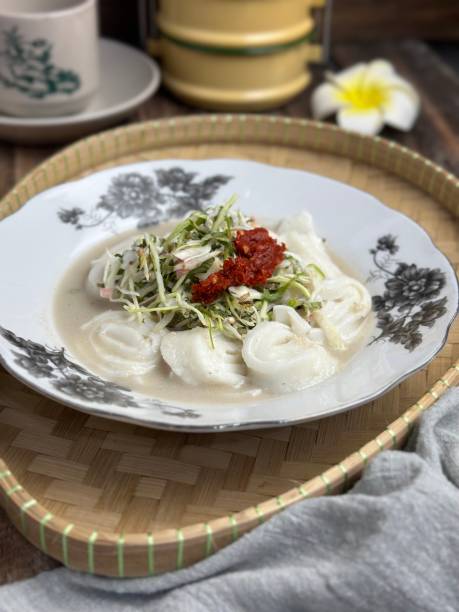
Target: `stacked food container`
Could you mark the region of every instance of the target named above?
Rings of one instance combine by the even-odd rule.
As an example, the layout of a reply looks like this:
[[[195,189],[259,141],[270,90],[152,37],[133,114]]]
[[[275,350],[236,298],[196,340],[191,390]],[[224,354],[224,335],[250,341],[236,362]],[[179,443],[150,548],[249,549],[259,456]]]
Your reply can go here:
[[[235,110],[255,110],[279,106],[300,92],[310,81],[308,62],[321,59],[321,46],[312,42],[315,28],[312,9],[322,6],[326,0],[192,0],[161,0],[157,5],[156,23],[159,31],[159,39],[150,41],[150,51],[162,59],[164,84],[177,96],[195,105],[210,109]]]

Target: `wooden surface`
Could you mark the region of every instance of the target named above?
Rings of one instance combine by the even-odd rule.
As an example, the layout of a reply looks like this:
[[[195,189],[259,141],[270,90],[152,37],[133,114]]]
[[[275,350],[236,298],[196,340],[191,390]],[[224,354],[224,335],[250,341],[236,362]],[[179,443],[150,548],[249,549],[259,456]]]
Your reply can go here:
[[[336,43],[380,41],[390,39],[401,39],[410,37],[434,41],[443,40],[459,40],[459,1],[452,0],[333,0],[332,40]],[[101,28],[103,35],[122,39],[132,44],[139,44],[139,37],[136,27],[138,20],[138,10],[137,1],[99,0]]]
[[[378,40],[398,39],[412,37],[434,41],[439,40],[459,40],[459,2],[453,0],[334,0],[333,7],[332,38],[335,42],[370,42]]]
[[[341,46],[335,49],[334,57],[338,65],[351,63],[367,56],[389,56],[390,52],[395,64],[399,66],[401,72],[414,79],[421,93],[423,102],[423,113],[415,129],[409,135],[402,135],[389,131],[385,135],[407,144],[446,166],[457,173],[459,169],[459,153],[455,139],[459,130],[458,115],[453,106],[455,100],[459,99],[459,81],[452,71],[439,62],[421,43],[409,42],[392,48],[372,46],[371,51],[354,46]],[[26,543],[20,535],[16,533],[2,514],[0,514],[0,583],[15,580],[29,576],[56,564]],[[23,148],[0,144],[0,193],[4,193],[8,188],[37,163],[54,152],[55,148]],[[178,103],[162,93],[144,105],[134,119],[144,119],[196,112]],[[292,116],[308,116],[309,112],[308,104],[309,90],[278,112]],[[429,70],[418,69],[428,61]],[[448,102],[441,96],[443,90]]]

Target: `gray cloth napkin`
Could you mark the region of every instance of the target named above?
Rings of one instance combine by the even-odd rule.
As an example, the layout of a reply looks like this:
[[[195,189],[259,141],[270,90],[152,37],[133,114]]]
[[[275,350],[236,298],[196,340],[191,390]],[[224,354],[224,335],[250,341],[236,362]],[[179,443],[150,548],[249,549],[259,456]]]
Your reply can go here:
[[[86,575],[62,569],[46,572],[35,578],[0,588],[0,612],[109,611],[153,610],[157,612],[175,611],[277,611],[364,612],[459,611],[459,392],[458,388],[449,392],[422,419],[421,425],[411,438],[408,452],[392,451],[381,453],[367,468],[361,481],[346,495],[306,500],[287,510],[213,556],[191,568],[148,579],[115,580]]]

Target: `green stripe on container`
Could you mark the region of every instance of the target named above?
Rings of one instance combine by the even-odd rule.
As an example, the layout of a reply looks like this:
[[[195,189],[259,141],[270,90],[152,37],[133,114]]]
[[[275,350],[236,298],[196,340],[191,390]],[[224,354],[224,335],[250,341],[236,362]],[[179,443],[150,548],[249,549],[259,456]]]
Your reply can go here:
[[[124,534],[121,534],[118,540],[117,545],[117,549],[118,571],[118,576],[121,578],[125,577],[124,576],[124,547],[125,539]]]
[[[94,573],[95,564],[94,553],[94,546],[96,541],[98,537],[98,533],[97,531],[93,531],[88,540],[88,572],[92,574]]]
[[[6,478],[11,475],[11,471],[10,470],[7,470],[0,472],[0,480],[2,480]]]
[[[210,53],[231,56],[253,56],[270,54],[289,49],[302,44],[313,39],[313,31],[304,36],[291,42],[275,45],[269,45],[253,47],[222,47],[206,45],[202,45],[198,43],[194,43],[183,40],[162,32],[161,36],[179,46],[206,53]]]
[[[213,543],[212,536],[213,534],[212,529],[208,523],[205,523],[206,535],[207,533],[206,539],[205,552],[205,556],[207,557],[212,553],[213,549]]]
[[[276,499],[276,501],[279,507],[282,508],[284,507],[284,503],[281,496],[277,496]]]
[[[68,567],[70,566],[69,562],[68,545],[68,536],[74,527],[74,524],[71,523],[66,526],[63,532],[62,537],[62,549],[63,561],[64,565]]]
[[[20,514],[21,526],[22,532],[25,532],[26,528],[26,511],[37,503],[35,499],[30,499],[22,504],[20,508]]]
[[[46,524],[53,518],[53,514],[49,512],[45,514],[45,516],[40,520],[39,529],[39,534],[40,544],[41,550],[45,553],[47,553],[46,537],[44,536],[46,535],[45,528]]]
[[[155,571],[154,566],[154,538],[152,534],[148,532],[147,537],[147,554],[148,574],[153,577]]]
[[[182,568],[183,567],[184,553],[184,537],[182,529],[177,529],[176,533],[177,539],[177,559],[176,566],[178,570]]]
[[[229,514],[228,519],[232,527],[232,540],[233,542],[238,539],[239,535],[238,524],[236,519],[234,515],[230,515]]]

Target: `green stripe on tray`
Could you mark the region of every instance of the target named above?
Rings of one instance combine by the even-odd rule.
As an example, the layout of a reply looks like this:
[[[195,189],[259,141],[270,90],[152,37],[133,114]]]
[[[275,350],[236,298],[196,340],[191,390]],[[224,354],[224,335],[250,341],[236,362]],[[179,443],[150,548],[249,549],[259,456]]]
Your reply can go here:
[[[363,449],[360,449],[356,452],[358,452],[358,454],[362,460],[365,467],[367,465],[369,457],[368,456]]]
[[[392,439],[393,448],[394,446],[395,448],[397,441],[396,433],[389,427],[387,427],[386,430],[390,435]]]
[[[202,52],[228,56],[255,56],[271,54],[289,49],[300,45],[306,42],[313,42],[315,32],[313,31],[306,35],[291,42],[275,45],[267,45],[255,47],[231,47],[203,45],[182,40],[161,31],[161,36],[165,39],[170,41],[179,46]]]
[[[53,518],[53,514],[49,512],[47,512],[40,521],[39,526],[39,534],[40,544],[41,550],[45,553],[47,553],[46,536],[45,527],[48,522]]]
[[[177,560],[176,565],[177,569],[181,569],[183,567],[184,553],[184,539],[183,530],[181,529],[177,529],[176,533],[177,539]]]
[[[303,485],[299,485],[298,488],[298,490],[303,497],[307,498],[309,496],[309,492],[305,490]]]
[[[234,515],[230,515],[229,514],[228,519],[232,527],[232,540],[234,541],[238,538],[239,534],[238,525],[237,521]]]
[[[257,504],[254,508],[258,517],[259,524],[263,523],[264,521],[264,516],[263,512]]]
[[[88,572],[92,574],[94,573],[95,564],[94,557],[94,546],[96,541],[98,537],[98,533],[97,531],[93,531],[88,540]]]
[[[147,556],[148,570],[148,574],[153,577],[155,571],[154,566],[154,538],[152,534],[148,532],[147,537]]]
[[[417,401],[415,404],[415,405],[421,412],[424,411],[425,407],[425,406],[422,405],[420,401]]]
[[[20,516],[21,526],[22,532],[25,532],[26,528],[26,513],[29,508],[33,507],[37,503],[35,499],[30,499],[22,504],[20,508]]]
[[[207,523],[204,524],[206,530],[206,534],[205,555],[207,557],[212,553],[213,549],[213,540],[212,538],[213,534],[211,526]]]
[[[123,533],[119,537],[117,544],[117,549],[118,571],[118,576],[121,578],[125,577],[124,576],[124,550],[125,538]]]
[[[348,470],[344,463],[342,462],[341,461],[338,465],[338,466],[343,474],[343,481],[346,482],[349,476]]]
[[[68,536],[73,529],[75,525],[71,523],[66,526],[63,532],[62,537],[62,548],[63,562],[65,566],[69,567],[68,541]]]
[[[328,477],[323,473],[324,474],[320,474],[320,477],[325,486],[327,495],[328,494],[331,493],[331,483]]]

